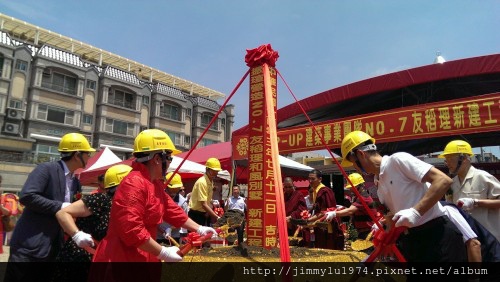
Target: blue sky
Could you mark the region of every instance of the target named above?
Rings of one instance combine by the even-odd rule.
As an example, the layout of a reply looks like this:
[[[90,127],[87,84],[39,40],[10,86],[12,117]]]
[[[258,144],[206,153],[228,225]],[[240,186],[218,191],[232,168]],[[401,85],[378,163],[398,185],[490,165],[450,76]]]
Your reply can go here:
[[[112,0],[69,1],[65,0],[40,1],[36,0],[0,0],[0,12],[81,41],[216,90],[228,95],[247,70],[244,59],[247,50],[269,43],[280,55],[276,65],[296,96],[300,99],[353,82],[391,72],[431,64],[439,50],[446,61],[498,53],[500,44],[500,4],[499,0],[395,1],[273,0],[240,1],[236,0],[185,1],[153,0],[146,1]],[[229,103],[236,105],[235,130],[248,123],[248,84],[244,84]],[[278,106],[282,107],[294,101],[282,82],[278,79]]]

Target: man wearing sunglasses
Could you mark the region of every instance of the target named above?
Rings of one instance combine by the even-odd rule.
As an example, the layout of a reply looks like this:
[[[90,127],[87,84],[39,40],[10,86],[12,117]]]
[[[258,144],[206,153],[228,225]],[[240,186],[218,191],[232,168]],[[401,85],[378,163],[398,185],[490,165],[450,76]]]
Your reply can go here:
[[[157,129],[147,129],[138,134],[134,142],[134,153],[135,160],[132,164],[132,171],[122,180],[113,200],[111,212],[107,234],[99,244],[94,255],[93,262],[175,262],[183,259],[178,254],[179,248],[175,246],[168,247],[162,246],[156,242],[157,227],[163,221],[175,227],[182,227],[192,231],[196,231],[201,237],[210,233],[215,236],[216,232],[213,228],[201,226],[189,219],[184,210],[169,196],[164,192],[166,172],[172,160],[172,155],[180,153],[175,147],[168,135],[164,131]],[[119,272],[110,271],[111,264],[96,264],[96,268],[92,268],[88,281],[133,281],[137,280],[156,281],[161,274],[161,268],[148,267],[148,271],[139,271],[133,267],[127,268],[121,267]],[[112,276],[101,275],[104,273]],[[98,269],[102,266],[106,269]]]

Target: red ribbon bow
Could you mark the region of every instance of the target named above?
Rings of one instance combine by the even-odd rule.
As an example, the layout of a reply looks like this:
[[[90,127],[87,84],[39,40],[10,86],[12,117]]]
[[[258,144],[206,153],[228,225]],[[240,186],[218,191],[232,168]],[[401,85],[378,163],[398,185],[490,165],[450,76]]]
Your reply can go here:
[[[270,44],[265,44],[253,49],[247,50],[247,53],[245,57],[245,61],[247,65],[251,68],[256,67],[260,65],[267,64],[272,67],[275,67],[275,64],[279,56],[278,52],[273,50]]]

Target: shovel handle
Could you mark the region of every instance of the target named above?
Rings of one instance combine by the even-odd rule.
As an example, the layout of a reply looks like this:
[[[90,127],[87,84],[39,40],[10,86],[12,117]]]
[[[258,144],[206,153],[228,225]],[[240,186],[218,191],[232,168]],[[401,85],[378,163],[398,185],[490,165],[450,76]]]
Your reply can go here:
[[[212,233],[211,232],[201,237],[194,241],[189,242],[182,247],[177,253],[179,256],[183,257],[192,249],[194,245],[200,245],[212,237]]]
[[[172,244],[177,247],[179,248],[180,246],[179,242],[178,244],[176,240],[169,235],[167,237],[168,239],[171,243]]]
[[[372,237],[374,233],[374,230],[371,230],[369,234],[367,236],[365,240],[367,241],[371,240]]]
[[[293,237],[297,237],[299,233],[302,228],[301,225],[300,227],[299,225],[294,233]]]
[[[91,247],[89,246],[84,247],[82,248],[91,254],[94,255],[96,250],[96,248],[99,243],[100,242],[92,238],[94,243],[94,247]]]

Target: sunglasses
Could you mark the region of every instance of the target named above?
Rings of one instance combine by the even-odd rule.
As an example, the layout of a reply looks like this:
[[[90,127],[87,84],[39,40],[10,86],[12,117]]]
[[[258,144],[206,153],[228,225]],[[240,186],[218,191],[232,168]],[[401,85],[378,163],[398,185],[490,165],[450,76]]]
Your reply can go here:
[[[172,162],[173,158],[170,154],[170,152],[167,153],[170,155],[166,155],[168,154],[164,152],[162,153],[157,154],[163,159],[166,161]]]

